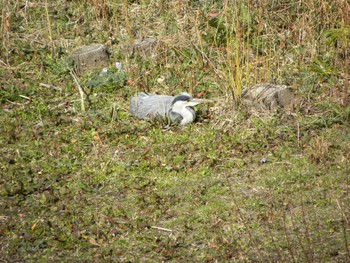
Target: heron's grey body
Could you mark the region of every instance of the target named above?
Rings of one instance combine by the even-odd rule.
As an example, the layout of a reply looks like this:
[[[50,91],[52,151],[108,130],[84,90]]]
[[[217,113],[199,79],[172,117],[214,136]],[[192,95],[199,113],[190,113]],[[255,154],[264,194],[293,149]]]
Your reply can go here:
[[[194,121],[196,116],[195,112],[192,107],[198,104],[208,100],[194,99],[187,93],[182,93],[176,96],[161,95],[149,94],[142,92],[137,95],[139,96],[131,98],[131,114],[141,119],[145,119],[147,120],[161,116],[162,117],[168,117],[171,122],[179,123],[180,125],[184,125],[190,123]]]

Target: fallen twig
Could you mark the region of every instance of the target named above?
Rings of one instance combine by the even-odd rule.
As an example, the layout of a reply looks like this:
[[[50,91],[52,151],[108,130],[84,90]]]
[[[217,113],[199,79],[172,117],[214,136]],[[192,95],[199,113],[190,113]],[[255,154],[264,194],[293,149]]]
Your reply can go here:
[[[151,226],[152,229],[155,229],[164,231],[169,232],[174,232],[170,229],[168,229],[160,227],[155,226]]]

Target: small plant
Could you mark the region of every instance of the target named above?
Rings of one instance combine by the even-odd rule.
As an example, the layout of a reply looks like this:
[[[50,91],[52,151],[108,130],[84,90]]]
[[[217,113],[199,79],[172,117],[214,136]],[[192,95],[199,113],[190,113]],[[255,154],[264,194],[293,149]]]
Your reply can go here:
[[[322,77],[325,80],[331,76],[335,74],[336,71],[333,69],[331,67],[326,61],[323,61],[319,59],[315,59],[310,63],[309,67],[310,71],[311,71]]]
[[[120,71],[117,69],[106,69],[106,73],[96,72],[92,73],[88,78],[86,82],[86,86],[92,90],[94,89],[97,90],[97,89],[102,91],[116,91],[116,90],[124,87],[127,79],[127,76],[125,72]]]
[[[311,141],[310,146],[308,153],[310,160],[315,163],[322,163],[326,161],[327,160],[328,150],[329,145],[328,144],[324,139],[324,138],[319,136],[315,136]]]
[[[322,32],[322,37],[330,44],[336,44],[341,47],[346,48],[349,46],[350,36],[350,27],[348,26],[344,26],[340,28],[327,29]]]

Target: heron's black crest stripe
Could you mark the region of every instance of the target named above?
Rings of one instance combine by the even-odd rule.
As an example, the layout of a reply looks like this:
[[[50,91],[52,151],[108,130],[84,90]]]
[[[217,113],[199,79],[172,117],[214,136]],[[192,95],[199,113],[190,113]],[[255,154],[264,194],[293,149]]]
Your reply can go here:
[[[191,97],[187,95],[182,94],[177,96],[176,96],[173,101],[172,104],[173,105],[178,101],[188,101],[192,99]]]

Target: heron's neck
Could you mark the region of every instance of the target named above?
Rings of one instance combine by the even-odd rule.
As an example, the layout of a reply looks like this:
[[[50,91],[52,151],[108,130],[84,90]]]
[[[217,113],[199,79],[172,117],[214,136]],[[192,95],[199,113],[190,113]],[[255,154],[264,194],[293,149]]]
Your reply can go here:
[[[173,105],[172,111],[181,115],[182,116],[182,120],[180,121],[180,125],[184,125],[194,121],[194,120],[196,116],[194,110],[190,107],[183,107],[176,105],[176,102],[175,105]]]

